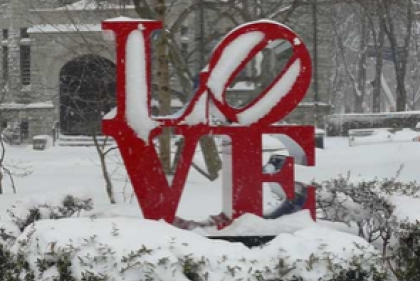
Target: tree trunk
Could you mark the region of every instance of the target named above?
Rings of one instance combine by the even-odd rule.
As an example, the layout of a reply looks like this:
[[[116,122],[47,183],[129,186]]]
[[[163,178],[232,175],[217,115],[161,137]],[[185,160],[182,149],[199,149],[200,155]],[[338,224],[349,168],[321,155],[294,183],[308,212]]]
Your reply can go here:
[[[396,107],[396,111],[404,111],[406,110],[407,98],[407,93],[405,85],[405,81],[404,77],[400,77],[402,78],[397,79],[397,92]]]
[[[92,136],[94,143],[96,149],[100,160],[102,174],[105,182],[105,187],[108,198],[111,204],[115,204],[116,203],[113,192],[113,186],[111,178],[109,174],[109,173],[106,162],[106,154],[103,149],[104,147],[98,142],[96,131]],[[105,146],[106,141],[105,139],[104,144]]]
[[[361,42],[358,48],[359,54],[357,58],[358,61],[356,73],[355,73],[347,56],[345,43],[345,39],[339,27],[341,19],[332,17],[332,23],[334,34],[337,44],[339,54],[343,62],[343,66],[349,80],[354,96],[353,106],[354,105],[353,111],[358,112],[362,112],[362,105],[365,91],[364,86],[366,78],[365,62],[366,60],[366,42],[362,42],[366,40],[366,38],[361,38]],[[367,37],[367,33],[365,30],[365,37]],[[359,84],[362,82],[362,85]]]
[[[405,83],[409,52],[411,40],[413,22],[414,20],[413,6],[412,1],[406,1],[396,4],[388,0],[384,2],[385,4],[386,17],[385,32],[389,40],[393,59],[397,85],[396,92],[397,97],[396,104],[396,111],[406,111],[407,91]],[[399,46],[397,38],[398,34],[402,31],[396,31],[394,19],[392,16],[392,11],[396,8],[398,4],[407,6],[401,7],[406,9],[405,28],[405,34],[402,46]]]
[[[367,30],[367,21],[366,17],[362,15],[361,32],[361,36],[359,48],[360,54],[358,65],[357,82],[357,86],[359,89],[358,93],[361,95],[355,95],[355,112],[363,112],[363,103],[366,92],[366,74],[367,52],[367,43],[369,34]]]
[[[222,164],[217,148],[214,137],[209,136],[203,136],[200,140],[200,144],[203,155],[206,165],[209,176],[209,179],[214,180],[218,178],[218,171],[222,168]]]
[[[373,88],[372,101],[373,112],[381,112],[381,81],[383,66],[383,51],[385,35],[384,30],[384,23],[382,18],[380,21],[378,37],[375,41],[375,48],[377,52],[375,68],[375,79],[373,84]],[[383,11],[382,7],[378,10]]]
[[[3,194],[3,171],[0,171],[0,194]]]
[[[360,96],[356,94],[355,96],[354,94],[354,112],[358,113],[362,113],[363,111],[363,104],[364,96]]]
[[[165,23],[166,8],[165,4],[165,0],[155,0],[155,9],[157,20],[161,21],[163,25],[156,47],[157,63],[157,92],[159,104],[159,116],[170,115],[171,103],[171,97],[169,89],[169,64],[167,48],[167,37]],[[165,174],[169,174],[172,172],[171,167],[171,152],[170,150],[171,146],[170,142],[171,136],[169,127],[162,130],[162,134],[159,138],[159,154]]]

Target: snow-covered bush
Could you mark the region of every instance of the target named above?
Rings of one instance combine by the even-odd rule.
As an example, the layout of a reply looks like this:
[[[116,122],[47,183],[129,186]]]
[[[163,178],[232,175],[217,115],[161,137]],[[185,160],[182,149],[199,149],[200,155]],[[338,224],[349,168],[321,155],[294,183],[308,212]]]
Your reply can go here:
[[[390,202],[384,189],[389,183],[381,183],[375,180],[371,181],[365,181],[358,183],[351,183],[348,178],[341,177],[325,182],[317,187],[317,206],[322,212],[322,218],[337,222],[343,222],[347,224],[354,223],[358,226],[358,234],[370,243],[374,242],[380,238],[385,239],[396,226],[395,216],[393,216],[394,207]]]
[[[134,219],[103,219],[74,218],[58,220],[41,220],[27,227],[8,252],[9,260],[18,262],[18,257],[24,256],[25,266],[15,266],[24,275],[39,281],[97,281],[101,280],[114,281],[126,280],[197,281],[243,280],[262,281],[330,281],[334,280],[351,281],[384,281],[381,265],[376,261],[380,257],[375,249],[362,239],[352,235],[316,226],[300,230],[293,233],[282,233],[264,247],[250,249],[241,244],[209,239],[193,232],[178,229],[163,222]],[[16,281],[26,279],[10,279]]]
[[[324,219],[337,222],[343,222],[351,226],[356,226],[358,235],[381,250],[383,257],[382,262],[397,281],[418,280],[420,276],[420,225],[418,221],[414,223],[407,222],[407,218],[403,218],[397,215],[395,211],[397,207],[394,203],[396,197],[405,197],[419,199],[420,187],[416,182],[406,183],[397,182],[396,179],[364,181],[356,183],[351,182],[348,178],[341,177],[319,184],[317,190],[317,205]]]
[[[24,254],[22,253],[15,254],[10,251],[5,245],[0,244],[0,275],[2,281],[36,281],[33,270],[31,270],[26,258]]]
[[[9,215],[13,223],[22,231],[29,225],[36,221],[43,219],[57,219],[68,218],[78,214],[83,211],[88,211],[93,209],[93,203],[92,199],[88,198],[79,198],[71,195],[67,195],[57,204],[51,204],[47,203],[39,204],[34,205],[27,208],[23,208],[20,206],[13,206],[13,208],[8,210]]]
[[[50,204],[46,203],[29,206],[23,205],[15,205],[12,209],[8,209],[9,219],[0,221],[0,277],[2,281],[36,281],[34,268],[31,268],[27,254],[22,248],[27,241],[23,240],[16,241],[18,238],[27,227],[37,221],[45,219],[61,219],[71,217],[84,210],[91,210],[93,206],[92,200],[88,198],[80,198],[70,195],[66,195],[61,201],[56,204]],[[60,253],[55,263],[60,274],[60,281],[75,281],[71,276],[68,270],[70,269],[68,261],[69,256],[64,253]],[[45,260],[40,259],[37,264],[38,271],[46,267]],[[18,246],[16,251],[11,251],[11,246],[15,246],[18,242]],[[90,280],[92,281],[100,279],[85,279],[84,281]]]
[[[82,211],[88,211],[93,209],[93,202],[91,198],[83,198],[70,195],[65,195],[62,199],[54,203],[43,203],[29,204],[21,203],[13,205],[12,208],[7,210],[8,218],[3,218],[0,222],[0,245],[9,245],[13,244],[19,235],[24,231],[26,227],[37,221],[45,219],[59,219],[68,218],[79,215]]]
[[[397,242],[390,246],[390,250],[386,259],[388,268],[392,272],[396,279],[400,281],[413,280],[420,280],[420,221],[415,223],[401,223],[395,234]]]
[[[230,243],[218,240],[210,240],[194,232],[178,229],[164,222],[124,218],[102,219],[78,218],[77,213],[92,208],[91,200],[67,197],[59,204],[34,204],[23,210],[17,206],[10,211],[10,221],[6,223],[2,222],[3,230],[0,234],[0,275],[7,281],[106,281],[134,280],[161,281],[218,281],[222,280],[277,281],[390,281],[385,266],[387,262],[392,262],[396,270],[405,276],[415,276],[412,267],[413,261],[406,260],[397,264],[390,253],[385,260],[378,250],[363,239],[356,236],[320,226],[314,223],[286,232],[280,233],[269,243],[262,247],[250,249],[239,243]],[[396,187],[382,186],[380,195],[372,191],[373,195],[368,192],[374,185],[364,184],[365,197],[372,198],[362,200],[349,191],[342,192],[335,190],[337,194],[327,196],[327,190],[334,188],[325,184],[319,188],[320,192],[325,192],[323,199],[331,203],[338,212],[335,218],[350,222],[356,220],[361,223],[369,217],[379,225],[384,222],[374,212],[389,214],[386,195]],[[350,197],[358,198],[351,203],[335,202],[341,196],[340,192]],[[408,250],[405,248],[400,250],[395,247],[392,252],[396,255]],[[360,212],[356,210],[356,205],[371,211]],[[290,215],[299,217],[310,214],[303,212]],[[367,208],[373,199],[377,207]],[[324,207],[325,217],[333,215]],[[343,207],[354,212],[346,215]],[[346,184],[338,180],[342,187]]]

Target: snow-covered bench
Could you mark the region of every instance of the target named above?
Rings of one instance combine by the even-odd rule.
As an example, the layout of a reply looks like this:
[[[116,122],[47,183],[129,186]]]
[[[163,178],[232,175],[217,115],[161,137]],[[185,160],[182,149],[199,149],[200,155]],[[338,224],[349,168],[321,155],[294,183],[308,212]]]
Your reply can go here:
[[[349,144],[351,147],[356,139],[356,138],[365,137],[371,136],[376,134],[385,132],[390,133],[394,130],[391,128],[369,128],[367,129],[351,129],[348,131],[349,139]]]
[[[33,149],[36,150],[44,150],[48,147],[48,143],[50,142],[51,137],[47,135],[37,135],[32,138]]]

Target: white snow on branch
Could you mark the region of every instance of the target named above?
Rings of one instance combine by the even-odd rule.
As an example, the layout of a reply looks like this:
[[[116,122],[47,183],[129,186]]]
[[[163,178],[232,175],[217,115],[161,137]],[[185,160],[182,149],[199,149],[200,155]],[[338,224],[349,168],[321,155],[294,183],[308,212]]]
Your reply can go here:
[[[105,20],[105,22],[119,22],[124,21],[131,22],[135,21],[139,22],[150,21],[155,21],[150,19],[137,18],[133,18],[122,16],[118,16],[120,17],[110,18]]]

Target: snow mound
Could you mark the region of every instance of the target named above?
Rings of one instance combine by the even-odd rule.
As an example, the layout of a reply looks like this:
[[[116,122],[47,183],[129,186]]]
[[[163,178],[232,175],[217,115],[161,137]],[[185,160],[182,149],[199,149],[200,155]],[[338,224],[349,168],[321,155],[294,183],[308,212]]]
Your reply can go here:
[[[284,216],[276,219],[268,220],[252,214],[246,214],[235,220],[232,224],[225,228],[220,230],[206,230],[207,235],[222,236],[228,235],[231,236],[259,236],[264,235],[271,236],[275,236],[281,233],[289,233],[309,227],[315,226],[316,224],[310,217],[309,211],[305,210],[299,212]]]
[[[113,219],[78,219],[44,220],[37,222],[25,230],[11,249],[16,252],[23,249],[31,268],[36,268],[37,260],[53,259],[57,253],[67,253],[70,257],[74,276],[80,281],[83,272],[106,275],[111,280],[142,280],[149,276],[154,280],[186,280],[186,266],[200,276],[210,281],[231,280],[232,276],[236,279],[251,280],[257,276],[263,277],[263,281],[278,278],[282,275],[287,277],[300,276],[306,281],[317,280],[321,277],[333,277],[330,268],[331,264],[339,264],[341,268],[349,268],[355,256],[360,258],[363,266],[373,266],[374,262],[372,257],[377,254],[373,247],[360,238],[347,234],[315,226],[288,233],[282,233],[264,247],[250,249],[239,243],[231,243],[219,240],[212,240],[195,233],[178,229],[162,221],[139,220],[118,218]],[[42,273],[36,272],[40,276],[39,280],[45,280],[57,275],[56,269],[53,268]],[[285,272],[281,273],[278,267],[282,261],[291,267]]]

